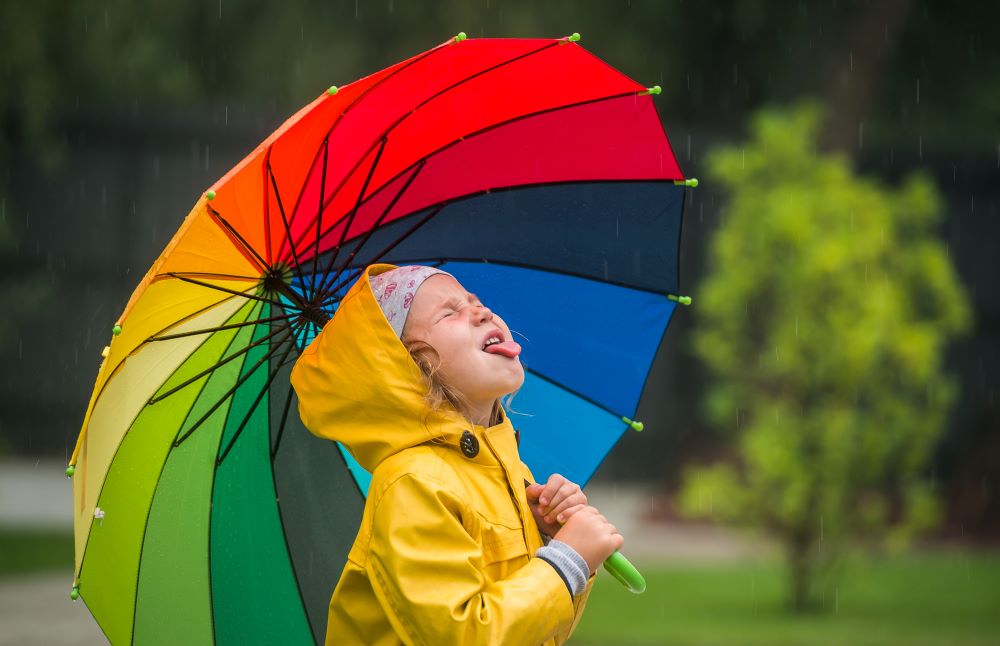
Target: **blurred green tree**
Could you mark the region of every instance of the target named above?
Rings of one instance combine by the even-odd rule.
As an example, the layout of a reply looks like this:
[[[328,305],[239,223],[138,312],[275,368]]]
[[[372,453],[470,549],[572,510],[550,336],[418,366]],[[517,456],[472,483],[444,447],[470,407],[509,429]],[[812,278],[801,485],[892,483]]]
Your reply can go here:
[[[734,430],[737,446],[735,462],[689,470],[682,493],[682,508],[691,515],[707,515],[760,527],[780,538],[789,564],[791,605],[799,611],[815,606],[831,568],[852,539],[899,545],[937,520],[938,507],[932,484],[924,478],[925,463],[943,424],[956,387],[942,369],[943,346],[969,324],[969,306],[946,250],[935,233],[942,206],[932,181],[917,173],[896,190],[855,174],[845,156],[816,153],[822,114],[814,104],[801,104],[794,108],[762,110],[753,118],[751,141],[715,150],[708,158],[709,175],[732,194],[711,247],[712,270],[696,292],[699,319],[695,348],[715,378],[703,401],[712,424]]]

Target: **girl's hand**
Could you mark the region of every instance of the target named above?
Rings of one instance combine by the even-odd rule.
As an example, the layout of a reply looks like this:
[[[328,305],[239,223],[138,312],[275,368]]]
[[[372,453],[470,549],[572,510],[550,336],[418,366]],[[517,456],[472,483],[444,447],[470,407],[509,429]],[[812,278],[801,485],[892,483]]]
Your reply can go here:
[[[526,494],[529,505],[540,531],[553,538],[564,523],[574,514],[584,508],[587,504],[587,498],[579,486],[558,474],[552,474],[544,486],[537,483],[529,484],[526,488]]]
[[[596,509],[590,506],[585,506],[571,517],[554,537],[572,547],[587,562],[591,575],[615,551],[622,547],[624,540],[615,527]]]

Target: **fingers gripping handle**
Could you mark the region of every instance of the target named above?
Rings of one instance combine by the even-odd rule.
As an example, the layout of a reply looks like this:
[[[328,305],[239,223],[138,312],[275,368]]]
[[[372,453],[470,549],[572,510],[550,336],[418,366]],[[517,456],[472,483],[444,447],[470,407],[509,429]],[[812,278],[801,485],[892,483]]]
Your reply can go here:
[[[644,592],[646,588],[646,583],[644,578],[634,565],[622,554],[616,550],[604,563],[604,568],[631,592],[635,594],[640,594]]]

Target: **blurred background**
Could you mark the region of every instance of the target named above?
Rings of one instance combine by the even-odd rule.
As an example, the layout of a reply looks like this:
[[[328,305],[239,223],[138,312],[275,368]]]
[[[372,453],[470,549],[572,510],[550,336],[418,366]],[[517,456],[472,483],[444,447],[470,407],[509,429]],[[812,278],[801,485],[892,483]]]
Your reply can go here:
[[[101,643],[103,638],[82,605],[68,602],[72,562],[70,485],[61,472],[74,446],[104,346],[129,294],[202,192],[296,110],[333,84],[345,84],[465,32],[471,37],[560,37],[578,31],[585,47],[641,83],[664,87],[656,103],[682,170],[702,183],[689,193],[682,236],[682,287],[694,304],[677,312],[650,375],[638,415],[647,430],[626,435],[587,488],[593,502],[618,524],[650,581],[647,594],[635,598],[609,582],[596,588],[574,644],[1000,644],[1000,226],[1000,47],[992,33],[1000,18],[1000,4],[902,0],[787,2],[346,0],[269,2],[222,0],[74,3],[39,0],[0,5],[0,293],[5,304],[0,331],[0,643]]]

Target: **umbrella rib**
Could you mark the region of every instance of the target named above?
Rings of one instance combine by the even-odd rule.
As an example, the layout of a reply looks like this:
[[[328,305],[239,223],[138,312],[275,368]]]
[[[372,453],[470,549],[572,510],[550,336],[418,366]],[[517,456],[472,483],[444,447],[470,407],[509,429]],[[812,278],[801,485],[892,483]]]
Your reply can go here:
[[[373,264],[379,260],[415,232],[424,224],[438,214],[444,207],[441,206],[426,215],[394,242],[380,252],[365,264]],[[355,271],[345,280],[341,281],[328,292],[333,295],[346,284],[355,278],[359,272]],[[329,298],[322,303],[326,304],[335,300],[335,298]]]
[[[272,186],[286,234],[287,238],[290,242],[290,248],[296,268],[301,272],[302,266],[299,260],[296,250],[296,246],[292,240],[290,225],[285,213],[273,170],[269,160],[266,163],[266,170]]]
[[[312,301],[318,291],[316,286],[318,265],[320,250],[320,234],[322,227],[322,222],[323,208],[325,197],[325,187],[328,161],[329,143],[329,132],[323,142],[323,155],[319,203],[318,207],[314,254],[313,259],[313,268],[311,284],[311,295],[307,300]]]
[[[256,282],[260,280],[260,276],[249,276],[233,274],[228,274],[213,272],[202,272],[178,271],[176,272],[172,272],[178,275],[209,278],[215,278],[227,280],[244,280]],[[167,275],[169,274],[157,274],[156,279]]]
[[[278,329],[264,337],[250,344],[244,348],[220,360],[216,363],[168,391],[160,395],[152,397],[147,403],[147,405],[152,405],[164,399],[224,365],[233,359],[245,353],[275,336],[283,330],[288,329],[280,326]],[[257,323],[260,321],[255,321],[251,323]]]
[[[287,394],[281,417],[281,421],[275,441],[271,451],[271,455],[272,463],[275,458],[285,429],[292,397],[295,391],[290,387]]]
[[[374,90],[400,72],[453,42],[453,40],[449,40],[442,44],[417,56],[411,60],[406,62],[399,67],[380,79],[357,96],[337,117],[326,134],[327,139],[331,136],[340,123],[344,116],[346,114],[353,109]],[[293,213],[297,212],[303,195],[302,190],[298,195]],[[309,174],[314,171],[317,163],[318,154],[312,161],[310,165]]]
[[[251,253],[258,264],[258,269],[265,274],[269,265],[259,254],[232,225],[217,211],[209,205],[206,205],[211,216],[222,224],[226,231],[236,238],[242,245],[246,249]]]
[[[237,381],[208,411],[202,415],[196,423],[183,434],[174,441],[173,446],[177,447],[185,440],[218,409],[219,406],[232,396],[239,387],[249,379],[258,368],[274,354],[278,351],[282,343],[288,342],[288,334],[286,337],[275,343],[271,349],[248,371],[241,377]],[[290,334],[292,330],[285,330]]]
[[[251,320],[238,323],[228,324],[216,327],[200,329],[186,332],[160,336],[152,336],[147,339],[147,342],[168,340],[186,337],[201,334],[212,333],[242,327],[249,325],[285,320],[299,316],[298,312],[283,315]]]
[[[533,112],[519,115],[484,127],[479,130],[464,135],[432,151],[413,164],[412,164],[384,182],[381,188],[387,186],[400,177],[411,170],[416,163],[425,162],[430,158],[462,142],[518,121],[561,110],[568,109],[599,102],[634,96],[638,91],[631,91],[605,96],[547,108]],[[320,237],[324,237],[334,229],[347,215],[347,213],[331,225]],[[486,189],[480,192],[499,190],[506,187]],[[378,194],[377,190],[368,199],[374,198]]]
[[[527,57],[541,52],[560,44],[560,41],[555,41],[542,47],[519,55],[513,58],[497,63],[492,66],[477,72],[460,80],[428,97],[418,104],[408,112],[402,115],[386,128],[376,141],[387,137],[396,128],[420,108],[449,91],[477,77],[505,66]],[[351,169],[346,174],[331,195],[330,200],[336,195],[346,182],[360,166],[363,161],[374,148],[376,144],[373,142],[369,147],[359,158]],[[331,128],[330,134],[340,121],[339,119]],[[330,227],[336,226],[344,218],[342,217]],[[296,244],[302,241],[298,240]],[[328,204],[323,207],[327,208]]]
[[[270,299],[260,296],[230,289],[190,278],[176,272],[168,272],[162,275],[170,276],[186,282],[235,295],[274,305],[285,309],[290,305],[293,307],[298,308],[297,304]]]
[[[237,440],[265,394],[269,391],[271,384],[278,373],[286,364],[288,355],[295,345],[294,342],[287,345],[279,361],[278,365],[270,374],[267,381],[261,389],[237,428],[223,452],[217,457],[216,466],[220,466],[231,450]]]
[[[354,208],[349,212],[346,223],[343,227],[339,241],[333,250],[329,261],[324,271],[324,275],[328,273],[332,270],[345,239],[362,202],[367,188],[380,160],[388,140],[383,138],[360,191]],[[317,239],[317,250],[319,246],[319,242]],[[324,278],[323,285],[327,282]]]
[[[386,207],[358,244],[352,250],[348,257],[343,264],[337,267],[334,280],[340,276],[351,263],[357,254],[361,249],[374,234],[377,229],[392,210],[395,205],[416,178],[416,177],[426,164],[426,160],[422,159],[418,163],[415,169],[394,197],[390,204]],[[331,293],[325,290],[330,279],[325,278],[322,286],[323,290],[320,296],[321,300],[325,300]]]

